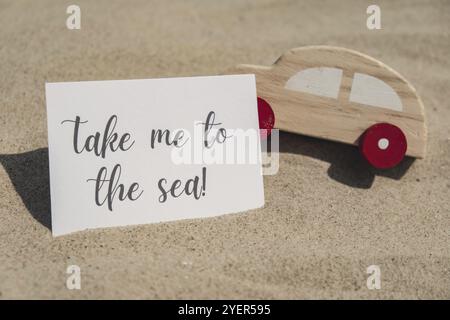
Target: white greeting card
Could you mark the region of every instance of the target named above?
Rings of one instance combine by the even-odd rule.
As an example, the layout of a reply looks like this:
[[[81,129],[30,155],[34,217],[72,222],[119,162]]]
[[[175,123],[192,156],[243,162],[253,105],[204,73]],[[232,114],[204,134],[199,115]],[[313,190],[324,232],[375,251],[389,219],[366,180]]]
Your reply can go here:
[[[222,76],[134,80],[97,81],[56,83],[46,83],[51,194],[52,234],[56,236],[91,228],[132,225],[175,220],[216,216],[222,214],[243,211],[264,206],[263,182],[261,170],[256,91],[254,75],[230,75]]]

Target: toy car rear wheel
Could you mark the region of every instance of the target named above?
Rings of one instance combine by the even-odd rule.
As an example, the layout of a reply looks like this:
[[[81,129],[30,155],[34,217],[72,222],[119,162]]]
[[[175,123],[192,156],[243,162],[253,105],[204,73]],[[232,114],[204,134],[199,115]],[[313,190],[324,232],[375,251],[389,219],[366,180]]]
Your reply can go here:
[[[265,100],[259,97],[257,98],[258,108],[259,126],[261,139],[265,139],[271,134],[271,130],[273,129],[275,121],[275,116],[273,111],[269,103]]]
[[[375,168],[386,169],[394,167],[400,163],[406,154],[407,146],[407,141],[405,135],[399,127],[388,123],[379,123],[370,127],[365,131],[360,140],[360,150],[365,159]]]

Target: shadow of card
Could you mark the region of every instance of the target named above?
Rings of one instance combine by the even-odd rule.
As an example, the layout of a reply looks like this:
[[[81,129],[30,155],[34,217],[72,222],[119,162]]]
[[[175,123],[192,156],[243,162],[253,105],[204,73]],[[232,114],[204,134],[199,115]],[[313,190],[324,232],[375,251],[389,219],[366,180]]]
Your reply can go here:
[[[41,148],[33,151],[17,154],[4,154],[0,155],[0,162],[5,169],[10,178],[13,185],[28,210],[33,217],[44,226],[51,230],[51,216],[50,193],[49,171],[48,152],[48,148]]]

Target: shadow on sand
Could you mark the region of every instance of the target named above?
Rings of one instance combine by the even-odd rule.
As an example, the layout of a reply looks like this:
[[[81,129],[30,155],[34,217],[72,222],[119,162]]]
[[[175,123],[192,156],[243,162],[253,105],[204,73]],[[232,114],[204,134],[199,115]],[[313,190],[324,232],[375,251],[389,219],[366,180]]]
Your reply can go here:
[[[343,184],[356,188],[360,188],[367,189],[371,187],[376,175],[387,177],[398,180],[406,173],[414,161],[414,158],[407,157],[397,166],[388,170],[378,170],[369,165],[361,155],[357,147],[340,143],[313,138],[285,132],[280,132],[280,153],[300,154],[331,163],[327,173],[330,178]]]
[[[358,148],[347,145],[308,137],[284,132],[280,132],[280,153],[286,153],[299,154],[329,162],[330,166],[327,173],[332,179],[349,186],[357,188],[370,188],[376,175],[399,179],[405,174],[413,162],[413,158],[407,158],[398,166],[390,170],[377,170],[368,165],[359,153]],[[8,174],[16,190],[30,213],[36,220],[49,229],[51,229],[51,215],[50,194],[48,148],[42,148],[29,152],[17,154],[6,154],[0,155],[0,162]]]
[[[49,229],[51,229],[51,217],[49,173],[48,148],[41,148],[36,150],[24,153],[16,154],[6,154],[0,155],[0,162],[3,166],[11,179],[12,183],[23,202],[30,213],[36,220]]]

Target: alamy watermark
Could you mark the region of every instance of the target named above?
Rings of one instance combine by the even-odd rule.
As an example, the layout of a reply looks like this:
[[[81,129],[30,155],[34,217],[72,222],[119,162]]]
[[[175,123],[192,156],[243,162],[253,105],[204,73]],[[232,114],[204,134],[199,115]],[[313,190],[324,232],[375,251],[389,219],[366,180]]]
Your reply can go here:
[[[367,278],[367,282],[366,284],[368,289],[371,290],[377,289],[377,290],[381,289],[381,270],[379,266],[377,265],[370,265],[369,267],[368,265],[366,272],[371,275]]]
[[[152,130],[151,143],[165,141],[175,147],[171,151],[171,161],[177,165],[189,165],[193,164],[198,165],[224,164],[229,165],[255,165],[260,164],[262,168],[262,174],[267,175],[273,175],[277,173],[279,168],[279,131],[273,128],[269,136],[267,129],[227,129],[210,126],[207,119],[206,124],[201,122],[196,122],[193,129],[193,134],[189,131],[185,129],[167,130]]]
[[[66,270],[66,272],[69,276],[67,277],[66,284],[67,289],[72,290],[80,290],[81,288],[81,268],[77,265],[69,265]]]
[[[367,8],[366,13],[369,15],[366,21],[366,25],[369,30],[380,30],[381,28],[381,10],[379,6],[377,5],[369,5]]]
[[[81,10],[79,6],[77,5],[69,5],[66,10],[66,13],[70,15],[66,18],[66,27],[70,30],[80,30],[81,28]]]

